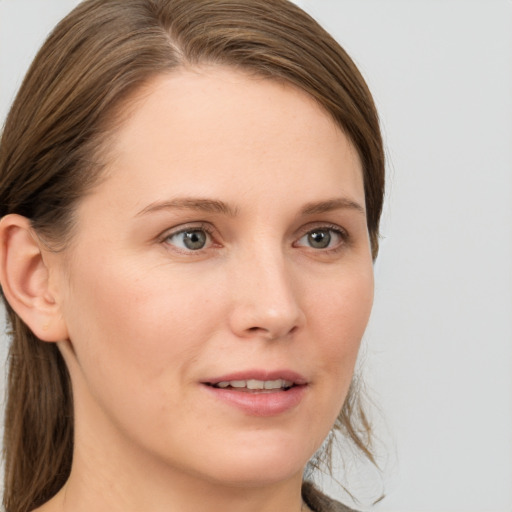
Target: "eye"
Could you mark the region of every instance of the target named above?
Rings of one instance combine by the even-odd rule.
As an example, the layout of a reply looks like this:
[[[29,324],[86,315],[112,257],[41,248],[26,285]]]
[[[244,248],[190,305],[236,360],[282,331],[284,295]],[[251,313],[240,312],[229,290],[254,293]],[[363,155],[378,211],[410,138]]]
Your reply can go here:
[[[201,228],[188,228],[175,233],[169,234],[165,239],[166,242],[180,249],[188,251],[198,251],[205,248],[211,241],[211,236],[205,229]]]
[[[338,229],[330,227],[320,227],[309,231],[297,241],[295,245],[300,246],[304,246],[319,250],[332,249],[336,249],[345,241],[346,237],[345,233]]]

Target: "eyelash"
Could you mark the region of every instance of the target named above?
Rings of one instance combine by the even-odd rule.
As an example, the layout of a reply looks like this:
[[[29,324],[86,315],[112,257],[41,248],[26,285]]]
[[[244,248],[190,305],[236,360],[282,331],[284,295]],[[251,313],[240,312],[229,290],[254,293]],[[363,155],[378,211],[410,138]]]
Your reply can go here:
[[[181,228],[176,231],[168,232],[162,237],[162,241],[168,245],[172,246],[178,251],[186,254],[197,253],[202,253],[204,249],[195,250],[184,248],[180,248],[173,244],[168,241],[172,238],[185,233],[203,232],[206,233],[210,243],[212,242],[214,233],[212,226],[205,224],[201,224],[197,225],[186,226]]]
[[[317,232],[325,231],[336,234],[340,240],[334,247],[326,248],[319,248],[319,249],[308,246],[305,246],[312,250],[319,253],[324,254],[331,254],[336,253],[342,250],[350,241],[349,234],[343,229],[340,226],[328,224],[319,224],[311,228],[304,232],[300,237],[297,242],[294,243],[294,247],[301,240],[311,234]]]
[[[220,247],[220,244],[215,244],[214,237],[215,230],[208,224],[200,224],[183,227],[176,231],[168,232],[162,236],[162,242],[174,247],[174,249],[185,254],[200,254],[209,249],[212,245]],[[320,224],[304,231],[297,240],[293,243],[293,247],[306,247],[317,253],[327,254],[339,252],[350,240],[349,234],[343,229],[336,225],[324,224]],[[298,245],[299,241],[313,233],[322,231],[333,233],[340,238],[340,242],[331,248],[316,248],[309,246]],[[196,250],[192,249],[178,247],[169,241],[172,238],[185,233],[195,233],[205,232],[208,239],[205,243],[210,245],[210,247],[200,248]]]

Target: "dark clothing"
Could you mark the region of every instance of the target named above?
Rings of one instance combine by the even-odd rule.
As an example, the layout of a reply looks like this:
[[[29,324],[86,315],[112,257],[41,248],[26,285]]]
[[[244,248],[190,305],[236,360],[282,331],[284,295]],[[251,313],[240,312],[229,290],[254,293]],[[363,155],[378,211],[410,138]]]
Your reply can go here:
[[[313,512],[357,512],[352,509],[335,500],[328,497],[321,492],[310,482],[304,482],[302,488],[302,496],[304,501]]]

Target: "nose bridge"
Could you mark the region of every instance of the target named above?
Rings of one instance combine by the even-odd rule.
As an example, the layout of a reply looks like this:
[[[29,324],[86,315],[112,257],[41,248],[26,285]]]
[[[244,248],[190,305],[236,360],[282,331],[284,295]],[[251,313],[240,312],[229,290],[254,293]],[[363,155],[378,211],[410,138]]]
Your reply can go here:
[[[303,317],[299,299],[292,274],[291,263],[287,259],[281,245],[277,241],[257,242],[241,251],[236,264],[236,282],[232,315],[232,327],[241,336],[258,335],[273,339],[282,337],[287,335],[302,323]]]

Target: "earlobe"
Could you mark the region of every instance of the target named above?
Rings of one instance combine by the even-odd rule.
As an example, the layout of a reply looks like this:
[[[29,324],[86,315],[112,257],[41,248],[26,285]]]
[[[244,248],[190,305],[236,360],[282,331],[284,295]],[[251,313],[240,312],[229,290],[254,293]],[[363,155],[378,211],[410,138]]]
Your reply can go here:
[[[41,243],[31,227],[30,222],[27,218],[13,213],[0,219],[0,280],[5,298],[13,309],[39,339],[45,341],[54,342],[68,338],[67,330],[58,304],[53,295],[50,285],[50,273],[44,260]]]

